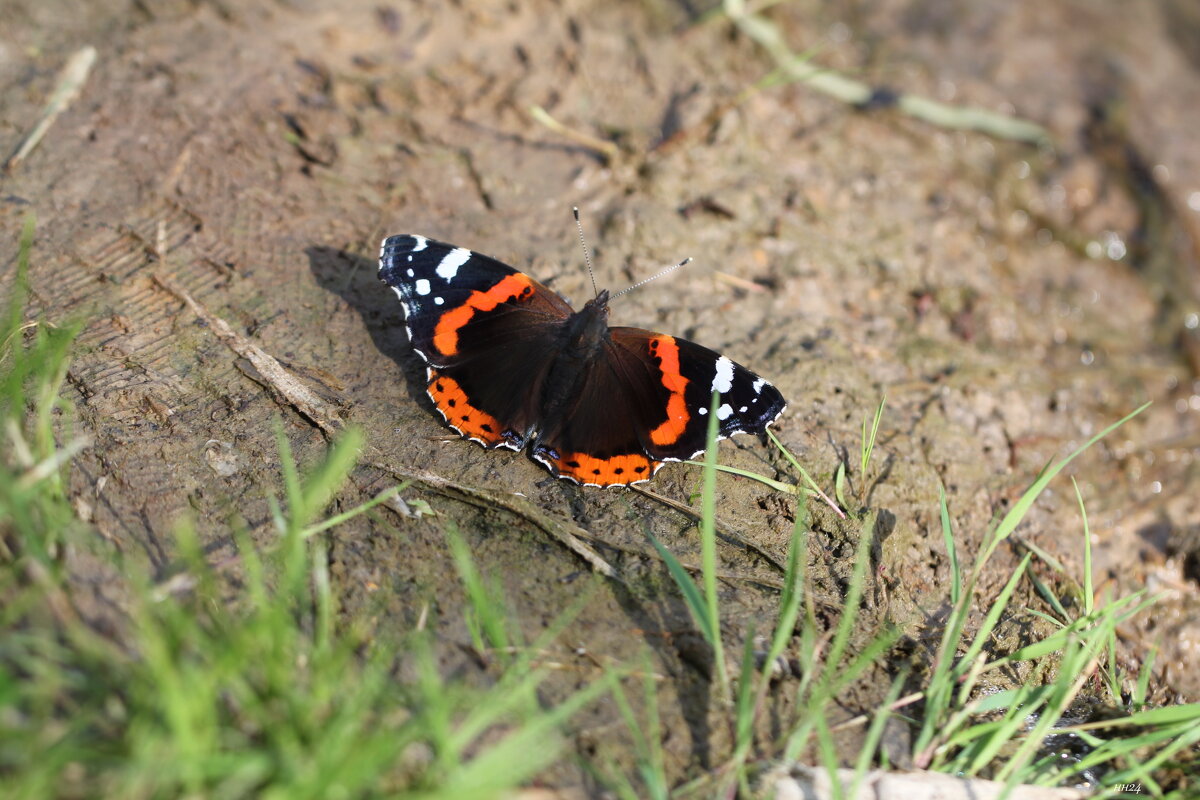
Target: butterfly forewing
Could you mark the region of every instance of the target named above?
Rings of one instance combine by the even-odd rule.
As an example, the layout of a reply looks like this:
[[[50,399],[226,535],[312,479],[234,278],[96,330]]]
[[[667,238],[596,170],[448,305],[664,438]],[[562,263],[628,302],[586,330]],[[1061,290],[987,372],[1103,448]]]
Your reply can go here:
[[[689,340],[635,328],[616,327],[609,330],[614,346],[639,361],[638,353],[647,352],[656,368],[653,381],[668,394],[651,407],[658,413],[646,424],[643,442],[647,452],[656,459],[672,460],[693,458],[704,450],[712,395],[717,392],[718,438],[726,438],[737,433],[761,434],[786,409],[786,402],[774,386],[745,367],[720,354]]]
[[[550,365],[555,331],[572,310],[559,296],[532,278],[490,257],[420,236],[391,236],[382,244],[379,277],[393,289],[403,305],[407,330],[414,350],[428,363],[428,394],[448,424],[463,435],[488,446],[506,446],[519,450],[536,421],[542,381]]]
[[[556,294],[529,276],[485,255],[421,236],[400,235],[387,238],[381,248],[379,278],[396,292],[405,310],[406,325],[414,347],[422,358],[434,366],[448,366],[468,353],[460,345],[461,339],[490,316],[515,314],[508,328],[520,328],[528,322],[547,324],[559,322],[572,313],[571,307]]]

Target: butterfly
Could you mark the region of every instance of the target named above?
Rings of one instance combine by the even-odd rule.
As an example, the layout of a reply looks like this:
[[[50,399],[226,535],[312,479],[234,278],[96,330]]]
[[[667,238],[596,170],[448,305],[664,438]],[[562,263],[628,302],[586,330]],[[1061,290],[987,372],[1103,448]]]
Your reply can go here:
[[[685,339],[634,327],[608,327],[610,293],[603,289],[578,312],[555,292],[528,275],[486,255],[417,235],[404,234],[387,237],[381,244],[379,278],[397,294],[403,308],[407,333],[415,353],[426,363],[427,394],[447,425],[459,434],[488,448],[524,449],[556,476],[587,486],[622,486],[649,480],[665,463],[696,457],[705,450],[710,406],[715,392],[719,439],[738,433],[760,434],[785,411],[786,402],[774,385],[725,356]]]

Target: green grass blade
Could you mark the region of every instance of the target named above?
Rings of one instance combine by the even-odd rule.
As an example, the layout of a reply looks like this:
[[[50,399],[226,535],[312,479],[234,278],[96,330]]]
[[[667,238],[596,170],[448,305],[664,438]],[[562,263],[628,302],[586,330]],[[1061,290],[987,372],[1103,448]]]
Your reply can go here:
[[[28,287],[27,280],[30,255],[36,230],[36,218],[32,213],[26,216],[18,244],[16,270],[6,311],[6,318],[2,333],[3,337],[0,341],[0,364],[7,357],[14,359],[19,358],[20,342],[14,340],[21,332]]]
[[[797,503],[795,519],[785,572],[784,589],[780,599],[779,613],[767,658],[772,661],[780,656],[793,636],[803,594],[806,575],[808,548],[808,511],[806,505],[801,501]]]
[[[1150,406],[1152,402],[1146,402],[1129,414],[1099,432],[1065,458],[1046,469],[1023,494],[1004,517],[994,532],[992,538],[991,549],[1010,535],[1025,517],[1034,502],[1053,478],[1064,468],[1083,452]]]
[[[868,421],[864,417],[861,444],[860,475],[863,491],[866,491],[868,480],[868,471],[886,402],[886,394],[881,397],[868,430]]]
[[[638,719],[619,682],[614,681],[611,686],[613,699],[625,723],[633,742],[638,774],[646,791],[641,794],[654,800],[667,800],[669,793],[661,741],[657,691],[650,657],[643,657],[642,664],[645,724]],[[636,798],[640,795],[631,787],[616,787],[623,797]]]
[[[449,777],[443,788],[444,796],[466,798],[496,796],[498,787],[520,785],[556,761],[562,749],[562,741],[558,734],[560,728],[571,716],[609,691],[611,678],[595,682],[524,724],[479,755],[459,765]]]
[[[306,514],[303,508],[304,498],[299,474],[295,461],[291,445],[284,432],[282,422],[277,416],[274,421],[274,428],[277,450],[279,454],[280,466],[284,481],[285,495],[288,510],[284,520],[293,525]]]
[[[365,440],[365,433],[360,427],[348,426],[336,439],[328,453],[315,468],[309,471],[301,486],[302,498],[300,519],[291,519],[292,524],[297,530],[297,534],[323,511],[334,495],[345,482],[358,459],[358,454]]]
[[[1092,560],[1092,547],[1089,523],[1085,505],[1077,483],[1072,475],[1072,483],[1080,509],[1083,528],[1084,554],[1083,573],[1083,601],[1085,613],[1090,614],[1094,611],[1094,594]]]
[[[723,698],[728,703],[733,702],[724,657],[723,644],[719,627],[720,616],[717,577],[716,548],[716,478],[718,421],[717,412],[720,396],[715,390],[711,397],[703,480],[700,527],[702,577],[704,585],[704,599],[707,609],[707,618],[712,636],[709,642],[714,652],[715,672]]]
[[[944,485],[939,482],[939,506],[941,526],[944,542],[949,560],[951,577],[950,587],[952,607],[958,607],[960,602],[962,587],[962,577],[950,519]]]
[[[799,462],[782,443],[769,427],[766,432],[769,439],[799,473],[810,490],[830,506],[840,518],[845,519],[845,512],[825,494]]]
[[[876,518],[876,514],[871,511],[863,521],[859,541],[856,546],[855,561],[849,582],[843,613],[839,621],[826,661],[828,667],[837,668],[859,615],[859,605],[865,590],[866,574],[870,564],[870,548],[873,540]]]
[[[817,739],[821,765],[827,772],[829,779],[829,787],[834,800],[842,800],[845,796],[845,789],[838,776],[840,761],[836,746],[827,720],[824,715],[817,715],[814,721],[814,729]]]
[[[483,640],[476,647],[497,649],[503,658],[507,658],[507,649],[511,643],[502,598],[491,591],[478,571],[470,554],[469,548],[458,532],[457,526],[449,522],[445,529],[446,538],[461,582],[465,591],[469,608],[480,625]]]
[[[1001,615],[1007,607],[1011,597],[1029,565],[1032,555],[1027,552],[994,602],[980,627],[971,644],[959,661],[960,665],[966,665],[973,661],[988,641],[991,634],[999,620]],[[966,671],[964,666],[960,671]]]
[[[891,708],[898,698],[909,673],[904,669],[893,680],[888,692],[881,705],[877,708],[854,765],[854,778],[847,796],[853,798],[859,797],[859,788],[871,765],[872,758],[878,750],[887,722],[891,715]]]
[[[834,485],[835,497],[842,508],[849,508],[849,505],[845,498],[846,476],[846,465],[844,461],[840,461],[835,474]]]
[[[734,704],[735,751],[738,755],[739,763],[751,744],[756,707],[756,683],[753,679],[754,673],[754,645],[755,631],[752,623],[746,631],[742,652],[740,672]],[[763,664],[763,674],[768,676],[773,662],[768,661]]]
[[[814,496],[817,494],[806,487],[801,487],[775,480],[751,471],[726,465],[716,464],[715,469],[721,472],[747,478],[760,483],[778,492],[795,495],[802,491]],[[684,460],[683,463],[701,467],[705,466],[705,461]]]
[[[371,499],[347,511],[340,513],[321,522],[304,528],[300,533],[301,538],[308,538],[337,526],[398,495],[410,485],[412,481],[407,481],[384,490]]]
[[[645,534],[666,565],[673,580],[680,589],[686,604],[693,618],[705,639],[711,643],[712,639],[720,634],[709,613],[709,608],[700,589],[675,556],[647,530]]]

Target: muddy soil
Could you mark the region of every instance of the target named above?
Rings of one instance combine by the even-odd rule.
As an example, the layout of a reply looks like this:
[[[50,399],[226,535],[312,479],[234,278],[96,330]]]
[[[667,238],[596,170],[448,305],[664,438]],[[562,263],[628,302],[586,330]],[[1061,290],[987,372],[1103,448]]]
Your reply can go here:
[[[1099,592],[1162,591],[1159,610],[1121,631],[1124,664],[1133,672],[1155,645],[1155,697],[1200,697],[1200,472],[1200,302],[1200,16],[1193,2],[789,2],[766,14],[797,52],[820,44],[819,63],[882,87],[1014,114],[1047,126],[1054,144],[1038,147],[933,127],[888,109],[856,110],[796,83],[753,89],[775,67],[758,45],[697,4],[667,2],[165,2],[5,0],[0,29],[0,144],[10,152],[37,120],[65,60],[84,44],[100,51],[87,85],[36,150],[0,181],[0,255],[9,287],[21,224],[31,212],[39,221],[30,276],[37,315],[85,324],[68,382],[77,429],[95,438],[72,470],[76,509],[107,541],[164,575],[173,559],[172,525],[185,513],[196,520],[214,559],[231,554],[231,519],[267,531],[267,494],[281,484],[271,421],[278,416],[295,450],[310,462],[326,448],[325,436],[155,280],[164,273],[369,431],[373,456],[337,503],[347,509],[416,468],[466,488],[523,495],[544,518],[581,526],[624,582],[591,579],[584,563],[524,515],[419,481],[404,496],[427,501],[437,515],[361,518],[330,533],[330,565],[347,609],[372,608],[386,628],[402,629],[434,610],[449,670],[478,669],[455,643],[468,641],[443,529],[455,523],[484,571],[501,578],[513,613],[531,638],[584,591],[590,600],[556,646],[548,702],[598,675],[602,664],[639,665],[646,652],[658,674],[669,771],[675,781],[720,762],[727,744],[707,681],[712,662],[644,534],[653,531],[687,563],[700,560],[694,518],[645,493],[583,489],[555,480],[521,453],[488,452],[448,435],[430,410],[394,297],[374,279],[378,243],[384,235],[412,231],[483,251],[527,270],[577,302],[591,294],[569,213],[580,206],[602,285],[618,288],[691,254],[690,270],[621,298],[612,319],[695,338],[768,376],[791,402],[777,434],[827,487],[840,460],[856,464],[860,422],[887,393],[876,480],[849,479],[879,520],[864,638],[887,620],[902,625],[917,656],[936,641],[949,591],[936,502],[944,484],[963,560],[1041,468],[1148,399],[1155,405],[1071,466],[1091,518]],[[735,645],[776,607],[779,572],[759,551],[783,560],[795,506],[754,482],[719,478],[725,636]],[[1069,479],[1057,479],[1017,533],[1080,572],[1082,524]],[[835,623],[856,534],[819,515],[810,553],[824,624]],[[628,737],[613,707],[597,707],[576,721],[576,748],[629,766]],[[119,629],[123,579],[83,560],[73,568],[95,616]],[[797,475],[772,448],[744,436],[721,446],[722,462],[790,481]],[[670,464],[648,487],[657,495],[694,506],[699,470]],[[535,104],[569,128],[618,146],[614,159],[535,121]],[[847,717],[877,702],[890,679],[882,668],[845,699]],[[980,594],[992,598],[1021,553],[1002,548]],[[588,775],[567,763],[545,779],[561,786],[589,786]],[[1028,588],[1013,607],[1041,606]]]

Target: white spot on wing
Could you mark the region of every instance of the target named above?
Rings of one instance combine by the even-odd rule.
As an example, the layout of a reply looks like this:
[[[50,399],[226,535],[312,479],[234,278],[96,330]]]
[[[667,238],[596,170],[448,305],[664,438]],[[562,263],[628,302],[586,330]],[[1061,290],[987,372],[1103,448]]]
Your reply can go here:
[[[752,387],[755,393],[757,394],[761,393],[762,388],[767,383],[764,378],[759,378],[753,383]]]
[[[718,408],[717,413],[718,419],[723,421],[733,414],[733,408],[728,404],[723,404]]]
[[[415,276],[415,271],[411,268],[407,270],[407,276],[411,278]],[[411,256],[409,256],[409,260],[411,261]]]
[[[700,407],[698,413],[703,416],[708,414],[708,408],[704,407]]]
[[[448,253],[441,261],[436,269],[437,274],[449,282],[457,275],[458,269],[470,259],[471,255],[471,251],[464,248],[456,248]]]
[[[418,252],[424,250],[428,244],[427,238],[415,234],[412,238],[414,239],[415,245],[412,249],[413,252]]]
[[[444,303],[444,299],[442,297],[438,296],[434,297],[434,301],[435,305],[441,305]]]
[[[415,284],[415,288],[418,295],[428,295],[431,290],[431,286],[429,280],[425,279],[418,279]]]
[[[728,358],[721,356],[716,363],[716,370],[712,383],[711,390],[723,394],[731,390],[734,369],[733,364]]]

